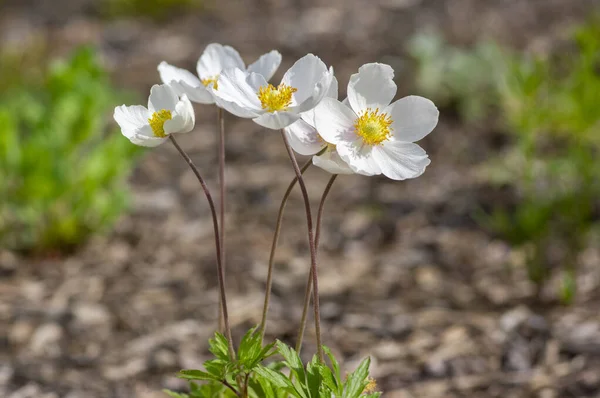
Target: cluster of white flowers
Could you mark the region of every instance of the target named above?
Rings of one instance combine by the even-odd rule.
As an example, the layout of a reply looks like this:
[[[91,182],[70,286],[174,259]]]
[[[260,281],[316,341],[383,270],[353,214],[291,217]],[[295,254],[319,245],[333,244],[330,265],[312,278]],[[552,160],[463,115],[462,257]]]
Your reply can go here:
[[[283,129],[293,149],[301,155],[313,155],[314,164],[334,174],[384,175],[396,181],[420,176],[430,161],[425,151],[415,143],[431,132],[437,124],[439,112],[431,101],[423,97],[409,96],[392,102],[397,89],[393,80],[394,72],[389,65],[374,63],[363,65],[349,80],[346,100],[338,101],[338,83],[332,68],[328,68],[320,58],[311,54],[302,57],[285,73],[279,85],[275,86],[268,82],[281,64],[281,54],[276,51],[269,52],[247,67],[237,51],[229,46],[209,44],[199,59],[197,65],[197,75],[163,62],[157,68],[164,84],[152,86],[148,106],[118,106],[113,116],[120,126],[123,134],[135,144],[145,146],[155,146],[167,139],[169,134],[190,132],[194,125],[194,113],[190,100],[202,104],[214,104],[239,117],[250,118],[258,124],[270,129]]]

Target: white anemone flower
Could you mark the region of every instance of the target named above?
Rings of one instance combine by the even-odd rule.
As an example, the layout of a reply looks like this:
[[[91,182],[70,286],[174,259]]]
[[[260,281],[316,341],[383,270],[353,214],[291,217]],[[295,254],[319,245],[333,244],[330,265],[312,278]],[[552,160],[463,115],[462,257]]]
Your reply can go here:
[[[348,104],[326,97],[314,111],[315,117],[315,126],[324,140],[335,145],[340,156],[356,173],[366,175],[376,175],[383,174],[389,178],[399,180],[418,177],[424,172],[430,161],[425,151],[414,142],[420,140],[432,131],[437,124],[439,113],[433,102],[423,97],[409,96],[391,103],[396,93],[396,86],[393,81],[394,71],[389,65],[374,63],[362,65],[357,74],[351,76],[348,86]]]
[[[313,110],[300,114],[301,118],[283,130],[292,148],[298,153],[302,155],[314,155],[325,149],[325,151],[312,159],[313,164],[333,174],[353,174],[353,172],[347,164],[341,158],[335,149],[335,145],[327,143],[318,133],[314,125],[314,112]],[[338,84],[337,79],[333,77],[332,82],[328,91],[325,97],[336,99],[338,98]]]
[[[192,104],[185,94],[180,98],[174,90],[168,85],[153,85],[148,102],[148,108],[140,105],[128,106],[122,105],[115,108],[114,118],[121,128],[122,134],[134,144],[147,147],[155,147],[167,140],[169,135],[175,133],[187,133],[194,129],[195,121],[195,116]]]
[[[210,89],[218,90],[218,79],[223,70],[231,68],[238,68],[245,71],[261,74],[267,82],[279,67],[282,57],[278,51],[273,50],[263,55],[256,61],[247,67],[239,54],[233,47],[212,43],[207,46],[197,62],[197,76],[187,70],[173,66],[163,61],[157,66],[162,82],[171,85],[179,95],[186,94],[194,102],[205,104],[214,104],[215,100]]]
[[[356,174],[349,166],[340,156],[336,149],[335,145],[329,144],[323,153],[319,155],[313,156],[312,162],[315,166],[319,167],[332,174]]]
[[[333,174],[354,174],[354,172],[344,160],[340,156],[337,152],[335,145],[328,143],[321,137],[313,126],[303,119],[301,119],[284,129],[284,130],[290,144],[295,151],[302,155],[314,155],[312,159],[313,164]],[[317,156],[316,154],[322,151],[324,152]]]
[[[300,114],[314,108],[323,98],[329,89],[333,78],[333,68],[328,69],[321,59],[312,54],[308,54],[300,59],[285,73],[281,82],[277,87],[267,83],[266,79],[258,73],[246,72],[238,68],[225,70],[220,76],[218,90],[212,90],[219,105],[236,116],[253,119],[257,124],[272,129],[281,129],[290,125],[300,119]]]

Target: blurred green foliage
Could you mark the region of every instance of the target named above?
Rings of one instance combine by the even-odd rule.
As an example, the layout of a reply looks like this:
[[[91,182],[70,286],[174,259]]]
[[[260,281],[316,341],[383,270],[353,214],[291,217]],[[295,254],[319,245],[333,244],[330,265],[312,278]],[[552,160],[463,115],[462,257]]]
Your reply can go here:
[[[586,245],[591,230],[598,225],[600,187],[600,19],[593,18],[577,29],[571,41],[553,55],[537,56],[500,51],[493,44],[483,43],[470,50],[450,47],[436,36],[420,36],[413,41],[411,50],[417,61],[419,90],[444,104],[458,104],[460,115],[468,121],[500,118],[507,132],[513,137],[514,145],[499,157],[488,162],[483,169],[491,184],[513,187],[518,196],[516,206],[498,203],[490,214],[479,217],[479,221],[512,244],[525,248],[528,276],[541,290],[555,267],[562,271],[562,285],[558,294],[564,303],[573,300],[576,287],[576,271],[579,253]],[[433,81],[442,88],[437,93]]]
[[[107,75],[90,48],[76,50],[69,59],[49,64],[23,64],[27,57],[4,54],[0,58],[0,175],[0,246],[23,251],[60,251],[77,245],[92,234],[110,227],[126,207],[128,196],[126,180],[132,169],[138,150],[112,128],[108,127],[111,109],[123,98],[111,85]]]
[[[106,16],[113,18],[128,16],[144,16],[159,21],[170,17],[177,13],[202,10],[205,5],[205,0],[103,0],[103,11]]]
[[[422,95],[432,99],[439,106],[447,108],[456,107],[461,117],[468,121],[476,121],[486,118],[499,101],[498,83],[506,73],[507,64],[504,59],[504,54],[498,45],[490,41],[483,41],[476,44],[472,50],[449,46],[439,34],[432,32],[417,34],[409,43],[409,52],[417,62],[416,75],[416,84]]]

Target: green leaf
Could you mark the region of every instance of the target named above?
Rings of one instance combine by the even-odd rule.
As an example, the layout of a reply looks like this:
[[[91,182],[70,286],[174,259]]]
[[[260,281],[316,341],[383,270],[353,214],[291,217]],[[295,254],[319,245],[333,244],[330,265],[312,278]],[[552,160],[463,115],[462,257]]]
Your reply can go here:
[[[271,398],[275,398],[273,391],[270,384],[264,378],[260,377],[251,377],[248,381],[248,385],[250,389],[256,396],[260,397]]]
[[[235,397],[235,394],[229,390],[220,382],[213,381],[202,385],[196,390],[192,390],[191,398],[216,398]]]
[[[346,382],[344,391],[343,398],[357,398],[361,395],[365,388],[368,383],[367,379],[369,370],[370,362],[370,357],[363,360],[355,371],[349,374]]]
[[[263,347],[258,356],[259,357],[261,361],[277,353],[277,351],[275,348],[275,342],[273,342]]]
[[[252,361],[261,349],[261,339],[260,332],[256,333],[256,328],[252,328],[244,335],[240,343],[238,350],[238,359],[242,362],[248,361]]]
[[[290,380],[286,376],[281,373],[274,371],[263,366],[259,364],[255,370],[256,374],[266,379],[278,389],[282,389],[293,395],[295,397],[299,398],[303,398],[303,395],[300,394]]]
[[[299,381],[303,383],[306,381],[306,375],[305,371],[304,366],[300,357],[296,351],[281,341],[277,341],[276,344],[279,352],[284,358],[286,365]]]
[[[324,385],[329,389],[336,395],[341,395],[340,386],[333,373],[329,367],[321,363],[318,369],[321,375],[323,385]]]
[[[253,328],[244,335],[240,344],[238,351],[238,360],[245,368],[247,372],[251,371],[256,365],[275,353],[273,349],[275,343],[269,344],[263,347],[262,344],[263,343],[261,334],[259,328]]]
[[[230,368],[232,364],[229,363],[220,359],[211,359],[213,360],[208,360],[203,363],[203,365],[207,372],[215,377],[219,380],[223,380],[228,373]]]
[[[312,359],[307,365],[306,370],[306,382],[310,398],[319,398],[322,381],[321,375],[319,369],[321,365],[317,358],[316,354]]]
[[[226,338],[222,333],[216,332],[214,338],[209,340],[209,351],[218,358],[225,361],[230,361],[229,353],[228,348],[228,342]]]
[[[189,395],[185,394],[176,393],[172,391],[164,389],[165,390],[161,390],[170,397],[173,398],[189,398]]]
[[[272,370],[276,371],[280,371],[286,367],[286,366],[285,362],[281,361],[274,361],[265,366]]]
[[[199,370],[181,370],[177,375],[178,378],[189,380],[195,380],[216,381],[222,380],[216,375]]]
[[[189,383],[190,389],[190,390],[192,394],[197,392],[200,391],[200,387],[197,383],[191,382]]]
[[[323,350],[330,360],[331,364],[333,368],[334,374],[339,386],[343,385],[343,381],[341,377],[340,367],[338,362],[331,351],[327,346],[322,346]]]

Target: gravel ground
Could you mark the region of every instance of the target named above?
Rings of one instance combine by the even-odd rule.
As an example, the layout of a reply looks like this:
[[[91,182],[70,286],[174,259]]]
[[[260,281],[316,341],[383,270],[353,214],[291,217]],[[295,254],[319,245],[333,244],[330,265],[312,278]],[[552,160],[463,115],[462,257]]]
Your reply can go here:
[[[439,127],[422,142],[433,162],[421,179],[403,182],[357,176],[341,176],[331,192],[323,227],[320,263],[324,340],[351,370],[365,355],[373,355],[372,372],[386,398],[516,397],[564,398],[600,396],[600,266],[600,247],[591,244],[581,255],[580,294],[572,307],[558,306],[551,284],[538,301],[522,267],[523,253],[484,232],[471,218],[474,211],[504,197],[477,178],[474,167],[498,151],[497,132],[484,127],[463,126],[453,113],[442,113]],[[182,389],[184,384],[173,376],[178,369],[197,367],[208,355],[206,341],[215,329],[217,297],[212,231],[208,209],[193,177],[174,149],[166,145],[146,154],[133,176],[134,202],[132,213],[122,218],[111,235],[94,239],[74,255],[62,258],[26,258],[0,249],[0,396],[10,398],[162,398],[161,388]],[[389,62],[397,71],[400,94],[412,93],[404,42],[419,29],[439,28],[452,43],[471,43],[482,37],[492,37],[507,45],[536,50],[550,47],[599,2],[588,0],[501,1],[483,0],[224,0],[197,15],[180,16],[159,25],[138,19],[109,21],[98,18],[98,2],[66,0],[47,2],[6,0],[0,16],[0,43],[15,44],[43,34],[55,54],[63,54],[82,42],[97,44],[118,85],[144,93],[158,78],[155,68],[160,60],[191,68],[205,45],[216,40],[239,48],[248,61],[274,47],[285,55],[280,73],[306,52],[313,52],[334,66],[342,84],[363,62]],[[279,136],[245,121],[227,118],[228,244],[228,289],[235,337],[260,320],[268,254],[279,200],[293,174]],[[309,261],[302,203],[298,194],[291,197],[278,253],[268,337],[294,342]],[[198,130],[180,140],[205,174],[211,186],[216,187],[215,109],[198,106]],[[329,176],[319,170],[308,170],[307,179],[315,207]],[[309,329],[304,353],[314,353],[314,337]]]

